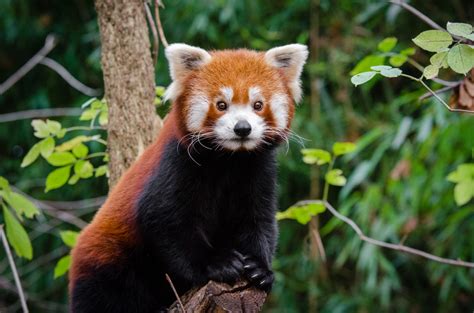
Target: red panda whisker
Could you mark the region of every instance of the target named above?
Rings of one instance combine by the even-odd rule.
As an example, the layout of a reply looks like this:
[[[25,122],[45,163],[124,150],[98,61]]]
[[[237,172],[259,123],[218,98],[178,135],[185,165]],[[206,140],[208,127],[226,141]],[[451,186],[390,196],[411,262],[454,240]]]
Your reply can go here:
[[[192,145],[193,147],[193,142],[195,141],[192,141],[191,144],[188,145],[187,149],[187,153],[191,160],[199,166],[201,166],[201,164],[194,159],[192,155],[190,150],[191,148]]]

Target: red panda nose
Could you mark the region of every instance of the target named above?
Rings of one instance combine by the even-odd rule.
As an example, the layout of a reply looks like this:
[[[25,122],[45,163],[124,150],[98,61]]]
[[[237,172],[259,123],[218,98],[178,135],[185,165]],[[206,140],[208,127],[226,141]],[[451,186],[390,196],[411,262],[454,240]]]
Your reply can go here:
[[[251,125],[245,120],[241,120],[237,122],[234,128],[234,131],[236,135],[243,138],[248,136],[251,132]]]

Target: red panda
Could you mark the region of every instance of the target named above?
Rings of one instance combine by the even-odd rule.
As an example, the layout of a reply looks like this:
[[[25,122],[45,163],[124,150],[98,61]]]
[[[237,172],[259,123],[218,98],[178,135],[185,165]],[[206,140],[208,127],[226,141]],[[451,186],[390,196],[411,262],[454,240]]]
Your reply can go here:
[[[229,283],[245,278],[256,287],[269,292],[274,281],[271,264],[277,241],[276,208],[276,172],[275,149],[288,135],[296,104],[301,98],[300,75],[308,54],[306,45],[292,44],[260,52],[242,49],[207,52],[203,49],[182,44],[172,44],[166,50],[172,82],[166,92],[166,98],[172,101],[171,109],[157,138],[122,177],[92,221],[81,233],[73,250],[70,274],[70,308],[73,313],[105,312],[155,312],[166,309],[175,299],[164,274],[169,275],[180,294],[211,280]]]

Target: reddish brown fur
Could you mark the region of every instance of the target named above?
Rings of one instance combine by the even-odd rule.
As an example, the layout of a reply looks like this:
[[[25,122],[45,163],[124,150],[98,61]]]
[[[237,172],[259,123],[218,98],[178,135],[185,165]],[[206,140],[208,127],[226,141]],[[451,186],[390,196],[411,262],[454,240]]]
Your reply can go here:
[[[136,245],[139,238],[137,233],[133,205],[153,169],[158,165],[161,153],[169,138],[181,138],[181,132],[178,127],[176,110],[172,110],[166,119],[157,140],[147,148],[134,164],[129,168],[109,194],[108,199],[98,212],[91,223],[81,233],[76,246],[72,252],[73,263],[69,275],[71,286],[80,276],[90,274],[91,266],[102,265],[110,263],[115,263],[122,258],[126,248]]]
[[[184,80],[183,85],[184,85],[183,92],[176,102],[182,117],[187,116],[188,110],[188,99],[194,92],[199,91],[204,93],[212,100],[219,99],[222,87],[231,87],[234,93],[232,103],[237,105],[241,104],[245,106],[249,101],[248,89],[257,86],[261,89],[263,96],[268,103],[272,95],[279,92],[287,94],[290,102],[288,113],[288,123],[287,127],[289,127],[294,113],[294,105],[292,102],[292,96],[288,87],[287,80],[282,70],[273,67],[267,64],[264,59],[264,53],[242,49],[239,50],[224,50],[211,52],[212,60],[201,69],[192,71]],[[219,111],[214,105],[211,105],[206,119],[205,126],[211,126],[224,112]],[[259,113],[270,126],[275,126],[274,119],[269,105],[265,102],[264,109]],[[181,121],[184,130],[184,117]]]

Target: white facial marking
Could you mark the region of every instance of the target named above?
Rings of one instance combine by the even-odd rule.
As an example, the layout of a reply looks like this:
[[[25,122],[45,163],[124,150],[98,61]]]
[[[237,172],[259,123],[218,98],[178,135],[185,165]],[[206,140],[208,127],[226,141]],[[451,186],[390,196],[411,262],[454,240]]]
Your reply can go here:
[[[233,89],[230,87],[221,87],[220,90],[225,101],[229,104],[232,102],[233,94]]]
[[[214,128],[214,132],[218,140],[220,145],[229,150],[237,150],[243,148],[250,150],[255,148],[261,142],[265,127],[265,123],[264,119],[255,113],[250,105],[230,105],[226,113],[217,120]],[[251,125],[251,132],[246,138],[243,142],[240,137],[235,134],[234,128],[238,121],[245,120]]]
[[[271,97],[270,104],[272,113],[275,120],[276,127],[280,129],[285,129],[288,124],[288,114],[289,100],[287,95],[282,93],[277,93]]]
[[[202,93],[198,93],[190,97],[189,104],[189,110],[187,116],[187,122],[188,130],[192,132],[198,132],[200,131],[208,113],[209,107],[209,103],[208,99],[206,95]]]
[[[248,93],[249,99],[251,103],[252,103],[256,101],[262,101],[264,100],[259,87],[255,86],[249,88]]]

